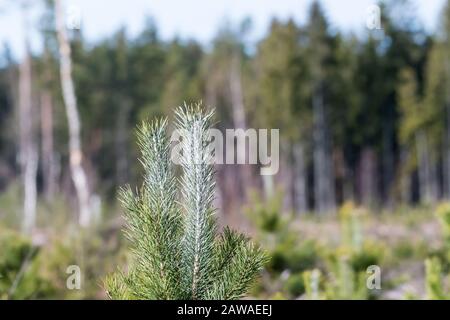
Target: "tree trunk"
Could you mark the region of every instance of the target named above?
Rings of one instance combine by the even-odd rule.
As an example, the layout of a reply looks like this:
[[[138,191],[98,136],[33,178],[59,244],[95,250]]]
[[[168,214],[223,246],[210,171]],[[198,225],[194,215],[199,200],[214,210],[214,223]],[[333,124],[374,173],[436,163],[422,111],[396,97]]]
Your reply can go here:
[[[358,168],[357,182],[358,186],[359,193],[359,197],[362,204],[367,207],[373,206],[378,200],[377,178],[376,180],[377,172],[377,159],[376,154],[372,148],[367,147],[362,150],[360,157]]]
[[[276,181],[277,185],[283,193],[282,210],[284,212],[296,212],[297,208],[296,207],[297,198],[296,200],[296,167],[294,157],[292,143],[286,141],[286,144],[281,146],[280,155],[280,159],[279,170]],[[263,185],[265,193],[266,199],[269,200],[274,194],[273,185],[270,184],[276,179],[269,180],[265,180],[265,176],[261,176],[263,179]],[[266,186],[265,184],[269,184]]]
[[[450,103],[447,103],[446,108],[445,106],[446,117],[445,130],[443,140],[443,169],[442,167],[443,173],[443,195],[446,200],[450,200]]]
[[[116,148],[116,179],[118,185],[123,185],[128,179],[129,172],[128,171],[129,166],[128,159],[128,154],[129,154],[127,146],[128,146],[128,121],[129,113],[131,108],[131,104],[126,100],[121,106],[117,112],[116,125],[115,150]]]
[[[53,97],[51,91],[51,87],[52,75],[50,70],[52,61],[51,63],[50,53],[47,45],[44,49],[44,59],[46,66],[41,80],[43,84],[41,91],[40,98],[41,131],[41,155],[43,179],[43,190],[46,200],[51,201],[53,200],[57,187],[57,179],[59,168],[57,165],[56,156],[54,146],[54,135],[53,137],[54,120],[53,113],[54,115]]]
[[[25,55],[19,69],[19,95],[18,99],[19,109],[20,144],[19,157],[21,168],[24,190],[24,215],[22,223],[22,228],[24,232],[28,233],[35,227],[36,213],[36,204],[37,190],[36,181],[38,160],[36,147],[34,139],[33,117],[32,94],[31,69],[31,60],[28,36],[27,13],[26,5],[23,5],[23,14],[25,26]]]
[[[408,205],[412,203],[412,195],[411,191],[412,181],[410,172],[406,168],[406,166],[403,166],[400,170],[400,193],[401,203],[405,205]],[[400,160],[403,164],[407,162],[407,160],[410,156],[410,155],[406,147],[403,147],[400,153]]]
[[[213,204],[215,208],[218,208],[220,214],[219,217],[219,222],[221,226],[225,226],[227,221],[226,220],[228,212],[228,204],[229,204],[226,200],[227,195],[226,184],[226,178],[225,165],[221,165],[215,164],[215,168],[217,180],[217,182],[215,185],[215,195]],[[217,92],[211,82],[207,82],[206,87],[206,105],[211,106],[216,106],[218,100],[217,96]]]
[[[446,77],[446,88],[447,86],[446,95],[445,107],[446,117],[446,124],[444,142],[444,163],[443,167],[444,175],[444,182],[443,191],[445,200],[450,200],[450,58],[447,56],[444,62]],[[450,34],[448,31],[446,40],[447,48],[447,52],[450,52]]]
[[[43,187],[45,196],[50,202],[54,197],[57,184],[57,171],[54,147],[53,130],[53,104],[50,92],[45,88],[41,94],[41,134],[42,142],[41,146],[43,179]]]
[[[392,190],[392,184],[394,175],[395,167],[394,151],[393,140],[393,133],[394,127],[393,121],[392,108],[389,109],[386,113],[385,123],[382,138],[382,146],[383,150],[382,155],[382,165],[383,189],[382,195],[384,200],[388,207],[392,207],[393,203]]]
[[[233,124],[236,129],[241,129],[246,130],[247,126],[244,103],[241,74],[241,62],[240,53],[235,49],[231,57],[231,64],[229,78],[230,93],[231,101]],[[249,164],[245,162],[245,159],[237,159],[237,163],[245,163],[239,166],[235,169],[237,187],[236,190],[240,190],[238,196],[243,203],[246,198],[246,191],[252,180],[251,168]],[[245,153],[238,152],[238,158],[241,153],[245,158]],[[249,152],[253,152],[251,149],[252,145],[249,145]]]
[[[314,129],[313,135],[314,141],[314,184],[315,206],[316,210],[320,215],[328,212],[334,212],[335,210],[334,177],[332,165],[332,161],[329,138],[327,133],[325,107],[323,99],[323,94],[321,90],[317,90],[313,97],[313,107]]]
[[[69,130],[69,148],[71,173],[78,199],[79,213],[79,222],[82,227],[89,226],[91,219],[90,195],[87,177],[82,165],[83,157],[80,134],[81,128],[74,85],[72,77],[72,71],[71,50],[65,28],[63,9],[61,4],[62,0],[55,0],[55,10],[56,26],[60,58],[60,73],[62,90]]]
[[[432,165],[429,157],[430,155],[426,134],[422,131],[419,131],[416,135],[416,143],[418,163],[419,190],[420,196],[420,201],[426,204],[434,203],[436,199],[436,191],[434,186],[433,186],[435,182],[433,176],[432,169]]]
[[[307,197],[307,185],[306,164],[303,144],[300,142],[294,145],[294,151],[295,175],[294,190],[295,188],[295,206],[297,213],[301,214],[306,212],[308,210]]]
[[[233,121],[236,129],[240,128],[245,130],[247,125],[246,120],[244,104],[244,100],[242,87],[241,72],[241,61],[238,51],[232,55],[231,61],[230,78],[229,77],[230,85],[230,89],[232,106],[233,114]]]

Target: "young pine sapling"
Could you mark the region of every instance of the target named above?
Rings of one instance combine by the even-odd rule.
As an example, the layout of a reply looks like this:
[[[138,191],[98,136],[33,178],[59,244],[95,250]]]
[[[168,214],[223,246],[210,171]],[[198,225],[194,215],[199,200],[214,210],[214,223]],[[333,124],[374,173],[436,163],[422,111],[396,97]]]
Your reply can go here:
[[[263,251],[250,242],[248,238],[226,227],[221,234],[218,232],[213,205],[215,181],[210,144],[212,143],[208,134],[214,112],[203,112],[201,105],[179,107],[176,112],[176,126],[181,134],[180,149],[182,150],[179,161],[182,169],[181,179],[176,179],[170,153],[170,140],[167,134],[167,120],[161,120],[150,123],[145,122],[139,127],[137,136],[142,155],[140,160],[144,168],[145,174],[142,187],[134,193],[129,186],[121,190],[120,199],[126,211],[126,234],[132,245],[132,262],[127,272],[118,271],[106,279],[105,285],[109,296],[113,299],[240,299],[258,275],[267,259]]]

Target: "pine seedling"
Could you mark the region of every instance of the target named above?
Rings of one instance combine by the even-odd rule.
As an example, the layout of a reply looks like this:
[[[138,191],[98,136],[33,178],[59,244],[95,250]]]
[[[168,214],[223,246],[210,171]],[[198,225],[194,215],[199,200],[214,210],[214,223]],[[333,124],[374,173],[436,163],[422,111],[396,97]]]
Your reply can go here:
[[[306,298],[310,300],[319,300],[323,298],[320,290],[321,272],[319,269],[314,269],[310,271],[305,271],[303,274],[303,279],[304,281]]]
[[[442,276],[442,267],[441,263],[438,258],[434,257],[425,260],[425,277],[426,295],[427,299],[434,300],[446,300],[447,298],[444,288]]]
[[[364,213],[361,209],[355,207],[355,205],[351,202],[347,201],[340,207],[339,213],[341,228],[342,238],[341,245],[355,251],[359,251],[362,249],[363,241],[361,221],[362,217]]]
[[[444,202],[439,205],[436,210],[436,214],[438,218],[441,225],[444,241],[445,248],[450,251],[450,203],[448,202]]]
[[[134,193],[129,186],[121,190],[120,199],[125,209],[126,234],[132,245],[132,261],[127,272],[118,271],[106,279],[105,284],[109,296],[113,299],[237,299],[242,297],[256,278],[267,259],[263,251],[252,243],[245,236],[227,228],[219,235],[213,205],[215,183],[209,133],[213,112],[203,112],[200,104],[193,106],[179,107],[176,112],[176,126],[181,134],[180,148],[182,152],[179,160],[182,171],[181,179],[176,180],[170,156],[170,141],[167,135],[167,120],[161,120],[142,124],[138,130],[138,141],[142,154],[140,159],[145,171],[143,186]]]

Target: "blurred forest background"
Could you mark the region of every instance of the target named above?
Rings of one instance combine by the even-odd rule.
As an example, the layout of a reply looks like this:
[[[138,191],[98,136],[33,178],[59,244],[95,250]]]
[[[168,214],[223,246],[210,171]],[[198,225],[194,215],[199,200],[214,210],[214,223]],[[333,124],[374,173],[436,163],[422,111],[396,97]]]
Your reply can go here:
[[[0,298],[13,299],[38,298],[105,298],[101,280],[106,274],[127,263],[127,244],[121,233],[121,209],[116,200],[116,191],[125,184],[140,185],[142,170],[133,130],[140,121],[160,116],[173,117],[173,109],[184,102],[199,102],[216,108],[218,128],[280,128],[280,173],[262,178],[256,165],[218,165],[216,201],[220,221],[248,232],[268,250],[272,258],[251,296],[263,298],[363,299],[376,298],[449,298],[450,242],[450,189],[450,2],[446,1],[440,15],[437,32],[431,34],[423,28],[409,1],[389,1],[380,3],[382,29],[366,30],[359,35],[341,32],[329,26],[325,9],[319,2],[311,1],[307,22],[300,24],[293,20],[273,20],[267,33],[252,50],[245,38],[252,22],[246,19],[239,25],[224,24],[209,47],[186,39],[162,40],[152,18],[138,36],[130,37],[124,27],[97,43],[86,43],[82,30],[70,30],[65,27],[61,0],[32,1],[46,10],[38,22],[26,26],[40,30],[43,50],[31,53],[28,36],[23,40],[27,49],[23,59],[16,59],[6,42],[0,54]],[[82,290],[68,290],[66,286],[68,265],[79,265],[83,275]],[[382,289],[370,290],[366,285],[367,268],[378,264],[382,271]],[[28,7],[25,1],[15,1],[8,5],[21,8],[26,21]]]

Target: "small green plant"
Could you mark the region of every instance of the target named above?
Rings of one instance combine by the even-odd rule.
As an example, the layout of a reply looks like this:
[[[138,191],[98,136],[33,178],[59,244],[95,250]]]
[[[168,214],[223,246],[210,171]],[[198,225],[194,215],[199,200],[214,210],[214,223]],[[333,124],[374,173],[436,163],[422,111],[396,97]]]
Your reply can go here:
[[[1,250],[0,259],[0,299],[22,299],[39,298],[43,297],[51,291],[49,284],[38,271],[40,266],[38,263],[39,252],[39,248],[33,246],[30,240],[16,232],[8,229],[0,228],[0,246]]]
[[[450,251],[450,204],[449,202],[445,202],[443,203],[442,203],[437,207],[436,214],[440,222],[444,239],[445,243],[445,249]]]
[[[354,250],[360,250],[362,246],[363,242],[362,230],[361,223],[361,219],[364,214],[363,210],[359,208],[355,208],[354,204],[351,202],[346,202],[340,207],[339,214],[341,225],[342,241],[342,245],[352,248]]]
[[[302,295],[305,291],[305,285],[302,273],[294,273],[289,276],[289,277],[285,282],[283,286],[284,290],[293,298],[296,298]]]
[[[438,258],[434,257],[425,260],[425,269],[426,293],[427,299],[434,300],[444,300],[449,299],[445,293],[445,289],[443,284],[442,273],[442,268],[441,263]]]
[[[174,175],[174,171],[170,156],[170,141],[167,135],[167,121],[163,120],[142,124],[138,131],[138,140],[142,155],[141,162],[145,170],[144,183],[139,191],[133,192],[129,186],[121,191],[120,199],[126,210],[125,216],[127,223],[126,233],[132,245],[133,261],[127,272],[119,271],[107,278],[105,283],[108,295],[114,299],[238,299],[244,295],[259,273],[267,259],[263,251],[251,243],[248,238],[227,228],[220,235],[217,231],[217,226],[212,205],[214,194],[214,172],[211,164],[210,139],[208,135],[213,114],[204,112],[199,104],[194,107],[179,108],[176,113],[176,124],[181,136],[180,146],[181,152],[180,160],[182,175],[178,183]],[[178,202],[178,184],[181,188],[181,200]]]
[[[17,289],[20,278],[23,278],[24,269],[23,265],[25,260],[30,261],[34,258],[37,251],[32,247],[31,243],[27,239],[12,231],[6,230],[2,228],[0,231],[0,245],[1,249],[0,262],[0,299],[7,299],[12,298],[17,295]],[[25,296],[29,294],[26,292]]]
[[[361,208],[356,208],[352,202],[347,202],[342,205],[339,212],[341,235],[341,242],[338,248],[329,252],[327,263],[330,273],[329,279],[326,286],[326,295],[328,299],[366,299],[373,298],[366,285],[366,271],[369,266],[374,265],[379,265],[382,257],[382,249],[380,246],[367,241],[363,241],[363,230],[361,221],[365,213]]]
[[[306,240],[302,242],[298,243],[294,237],[284,239],[276,244],[275,248],[271,252],[271,259],[267,266],[268,269],[273,272],[280,273],[287,269],[291,272],[301,272],[313,268],[318,264],[320,259],[319,254],[320,249],[314,240]]]
[[[303,274],[303,278],[306,296],[307,299],[311,300],[315,300],[324,299],[323,294],[320,289],[321,273],[322,272],[318,269],[314,269],[309,271],[305,271]]]
[[[258,230],[264,233],[274,233],[279,232],[286,228],[288,223],[287,218],[282,216],[282,205],[283,195],[279,190],[267,199],[264,199],[256,192],[251,193],[250,203],[253,204],[246,209],[245,212],[248,218],[254,223]]]
[[[366,289],[365,275],[364,271],[355,270],[352,264],[352,252],[347,248],[343,247],[338,249],[336,253],[329,258],[329,268],[331,272],[331,276],[326,283],[326,293],[327,299],[366,299],[369,297],[367,287]]]

